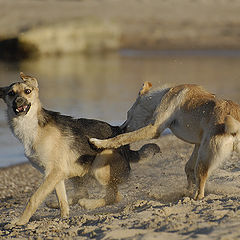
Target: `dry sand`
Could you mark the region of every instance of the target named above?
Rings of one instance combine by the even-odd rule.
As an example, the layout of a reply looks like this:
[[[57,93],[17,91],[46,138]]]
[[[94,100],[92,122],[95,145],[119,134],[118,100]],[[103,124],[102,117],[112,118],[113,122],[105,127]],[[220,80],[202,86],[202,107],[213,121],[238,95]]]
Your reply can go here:
[[[213,173],[208,182],[205,199],[201,201],[194,201],[186,190],[186,179],[184,171],[184,166],[191,153],[193,147],[170,135],[166,135],[155,141],[161,148],[162,153],[157,154],[153,159],[132,165],[132,170],[130,180],[121,186],[120,190],[124,198],[120,203],[90,211],[82,209],[78,204],[70,207],[70,218],[62,220],[59,216],[59,210],[49,209],[43,203],[26,226],[16,227],[10,230],[5,230],[4,225],[20,215],[28,199],[41,182],[42,177],[29,163],[0,170],[0,212],[1,216],[0,231],[0,238],[6,239],[11,238],[48,239],[164,239],[240,239],[240,233],[240,162],[235,154]],[[103,194],[101,189],[94,181],[89,183],[90,197],[95,198]],[[134,148],[139,147],[142,143],[133,146]]]

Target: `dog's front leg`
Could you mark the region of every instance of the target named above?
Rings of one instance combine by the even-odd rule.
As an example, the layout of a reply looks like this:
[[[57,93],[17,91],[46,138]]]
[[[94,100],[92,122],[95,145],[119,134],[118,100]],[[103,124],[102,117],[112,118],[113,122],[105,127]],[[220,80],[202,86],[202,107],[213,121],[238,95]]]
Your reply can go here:
[[[102,140],[94,138],[91,138],[88,140],[98,148],[117,148],[121,146],[145,139],[149,139],[156,138],[161,134],[159,133],[158,132],[158,126],[155,124],[150,124],[146,126],[133,132],[130,132],[119,135],[113,138]]]
[[[38,207],[47,196],[49,193],[53,191],[55,186],[62,180],[64,179],[64,174],[55,169],[55,170],[50,172],[46,177],[44,181],[37,190],[32,196],[29,201],[23,213],[23,214],[18,221],[15,222],[16,225],[22,225],[26,224],[37,209]]]
[[[61,217],[63,217],[64,218],[69,216],[69,207],[67,197],[65,186],[64,180],[61,181],[56,185],[55,190],[56,188],[56,193],[58,200],[60,208],[61,213]]]

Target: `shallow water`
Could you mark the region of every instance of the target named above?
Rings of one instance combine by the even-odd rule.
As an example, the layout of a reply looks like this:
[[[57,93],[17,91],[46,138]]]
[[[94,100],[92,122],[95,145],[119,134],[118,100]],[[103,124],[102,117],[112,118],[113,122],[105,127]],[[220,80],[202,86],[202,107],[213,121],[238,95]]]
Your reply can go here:
[[[120,124],[125,120],[127,111],[133,103],[142,84],[145,80],[153,82],[153,86],[162,85],[168,83],[194,83],[202,85],[208,90],[221,96],[235,101],[240,103],[240,52],[236,51],[149,51],[135,51],[125,50],[118,53],[94,56],[63,56],[42,58],[35,60],[28,60],[12,64],[0,62],[0,86],[5,86],[19,79],[18,73],[22,71],[27,74],[37,77],[40,85],[40,97],[44,107],[56,111],[78,117],[101,119],[115,125]],[[0,107],[0,167],[8,166],[14,164],[23,162],[28,160],[24,156],[22,146],[12,135],[7,126],[5,114],[4,115],[5,106],[1,100]]]

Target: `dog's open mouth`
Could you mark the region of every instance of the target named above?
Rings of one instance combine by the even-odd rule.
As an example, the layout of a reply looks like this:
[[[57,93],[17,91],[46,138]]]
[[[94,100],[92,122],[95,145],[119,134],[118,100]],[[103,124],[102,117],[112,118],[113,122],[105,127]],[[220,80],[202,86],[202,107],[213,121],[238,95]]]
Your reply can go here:
[[[29,110],[31,106],[31,104],[26,104],[28,105],[24,105],[17,107],[15,107],[13,108],[16,115],[27,114],[27,113]]]

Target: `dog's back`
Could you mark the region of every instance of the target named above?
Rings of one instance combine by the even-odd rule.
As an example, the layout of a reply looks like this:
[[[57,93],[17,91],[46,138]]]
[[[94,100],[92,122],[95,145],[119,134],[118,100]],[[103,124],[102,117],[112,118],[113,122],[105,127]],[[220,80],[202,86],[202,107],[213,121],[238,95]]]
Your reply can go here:
[[[125,132],[118,126],[113,126],[103,121],[92,119],[87,119],[83,118],[75,119],[69,116],[61,115],[60,113],[46,110],[42,108],[43,112],[43,117],[40,125],[43,127],[48,124],[52,124],[59,129],[63,137],[70,140],[71,148],[79,154],[78,162],[81,164],[91,164],[94,160],[97,154],[103,151],[98,149],[88,141],[91,137],[102,139],[111,138]],[[129,170],[130,168],[129,162],[137,162],[142,159],[149,158],[156,153],[160,151],[159,147],[155,144],[146,144],[138,151],[131,150],[129,145],[123,146],[115,150],[128,162]]]

